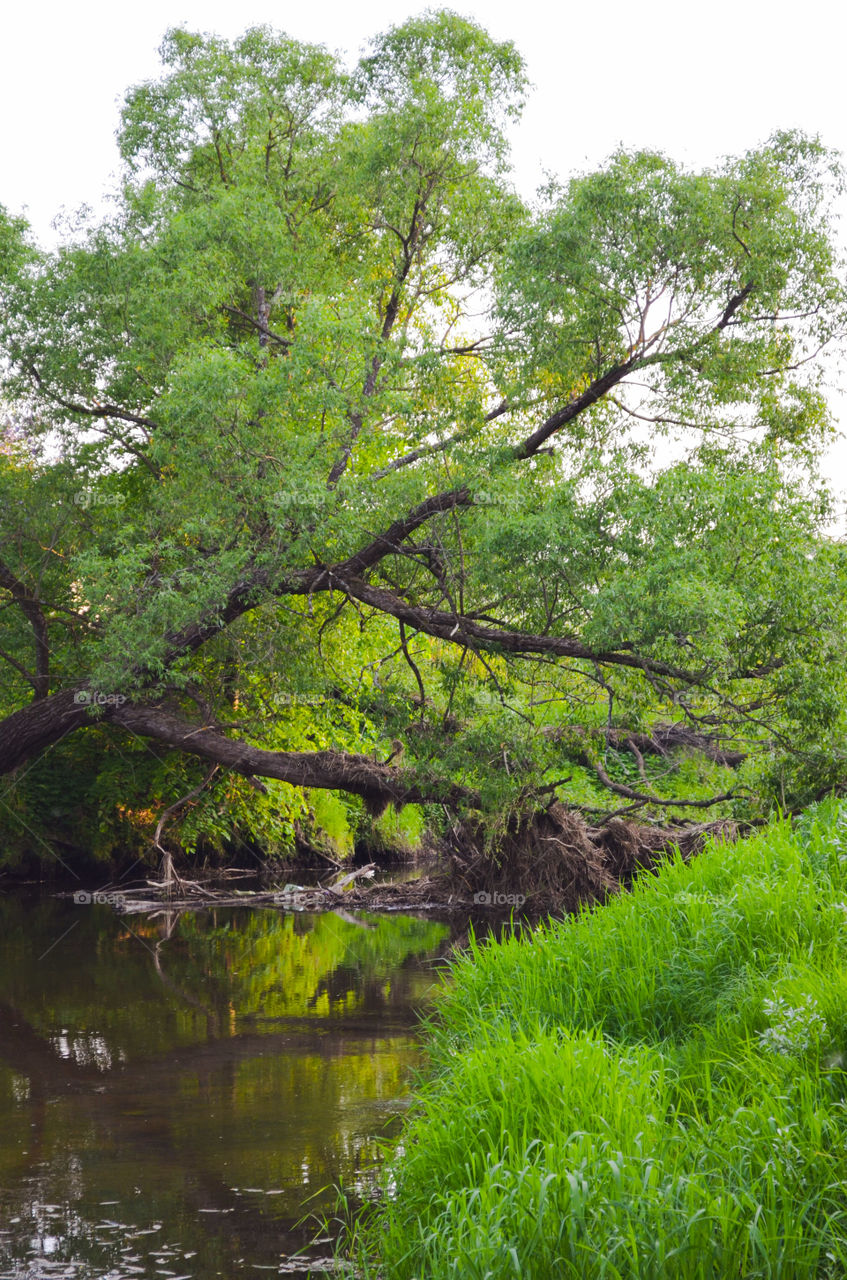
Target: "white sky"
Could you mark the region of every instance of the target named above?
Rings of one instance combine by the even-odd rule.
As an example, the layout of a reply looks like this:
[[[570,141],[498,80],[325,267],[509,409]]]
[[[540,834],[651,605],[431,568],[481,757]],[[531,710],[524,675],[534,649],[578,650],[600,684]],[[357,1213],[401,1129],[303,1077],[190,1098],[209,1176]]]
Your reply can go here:
[[[656,0],[650,5],[612,0],[556,4],[556,0],[455,0],[454,8],[484,24],[497,39],[513,39],[525,57],[534,87],[523,120],[512,134],[517,180],[526,195],[533,193],[545,169],[561,175],[598,164],[616,145],[656,147],[693,166],[758,145],[776,128],[801,127],[847,155],[847,108],[845,104],[847,12],[821,0],[791,5],[755,0],[712,0],[708,5]],[[294,36],[354,55],[371,35],[427,7],[409,0],[359,0],[355,4],[318,0],[286,6],[275,0],[130,0],[125,6],[103,0],[19,0],[0,17],[0,202],[13,212],[26,211],[40,240],[52,243],[51,221],[60,209],[98,203],[118,165],[114,138],[120,101],[127,86],[158,74],[157,49],[165,30],[174,24],[233,37],[249,26],[265,22]],[[837,490],[847,487],[847,445],[835,448],[827,471]],[[834,394],[833,405],[847,429],[847,398]]]

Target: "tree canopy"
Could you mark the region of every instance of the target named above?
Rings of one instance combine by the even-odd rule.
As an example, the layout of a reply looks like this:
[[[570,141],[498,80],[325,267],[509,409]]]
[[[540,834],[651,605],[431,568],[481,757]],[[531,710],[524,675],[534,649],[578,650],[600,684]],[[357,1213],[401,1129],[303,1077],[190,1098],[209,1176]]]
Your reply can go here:
[[[845,765],[845,549],[825,534],[832,504],[814,465],[831,427],[819,354],[844,334],[845,288],[831,220],[842,171],[818,141],[793,132],[697,173],[653,152],[620,150],[600,170],[549,183],[531,206],[516,195],[508,167],[507,127],[519,114],[527,82],[518,51],[446,10],[411,20],[380,35],[351,71],[326,50],[256,27],[232,43],[175,28],[164,38],[162,78],[128,91],[119,135],[124,177],[108,217],[82,218],[56,253],[37,250],[19,219],[0,216],[0,321],[6,427],[0,463],[0,703],[0,768],[17,782],[19,819],[31,822],[40,761],[69,762],[89,805],[118,807],[158,776],[162,798],[227,783],[226,803],[203,810],[203,823],[223,831],[258,808],[288,825],[302,799],[261,779],[361,796],[372,810],[413,801],[475,812],[552,796],[594,812],[624,808],[755,812],[802,801],[843,780]],[[700,750],[696,769],[671,754],[686,742]]]

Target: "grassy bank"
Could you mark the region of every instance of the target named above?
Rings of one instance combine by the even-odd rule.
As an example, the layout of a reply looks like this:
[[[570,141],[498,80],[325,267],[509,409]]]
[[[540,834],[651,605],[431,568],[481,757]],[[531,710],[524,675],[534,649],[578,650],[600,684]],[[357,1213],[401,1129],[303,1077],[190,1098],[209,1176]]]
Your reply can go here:
[[[733,846],[715,846],[690,865],[674,862],[601,910],[543,928],[527,940],[480,946],[454,970],[454,983],[441,999],[430,1045],[432,1070],[390,1168],[391,1192],[363,1234],[372,1260],[364,1270],[393,1280],[582,1277],[815,1277],[847,1274],[847,810],[827,802],[794,828],[780,824]]]

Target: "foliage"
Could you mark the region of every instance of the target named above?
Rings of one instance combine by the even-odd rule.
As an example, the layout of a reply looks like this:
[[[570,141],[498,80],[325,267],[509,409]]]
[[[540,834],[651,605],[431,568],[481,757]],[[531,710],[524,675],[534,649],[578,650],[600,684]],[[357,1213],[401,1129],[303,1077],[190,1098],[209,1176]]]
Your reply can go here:
[[[691,864],[671,863],[610,905],[497,944],[478,944],[455,965],[430,1028],[431,1078],[424,1088],[388,1174],[392,1189],[365,1238],[391,1276],[727,1276],[809,1277],[840,1274],[845,1266],[843,1176],[847,972],[842,964],[847,914],[847,814],[830,802],[811,811],[795,831],[782,823],[732,847],[717,846]]]
[[[308,810],[305,788],[346,790],[374,809],[411,800],[500,811],[556,785],[564,802],[606,812],[617,794],[657,816],[674,800],[710,800],[758,816],[811,798],[844,781],[844,550],[825,536],[832,509],[814,465],[830,426],[817,352],[843,333],[846,300],[829,211],[842,186],[838,162],[815,139],[782,132],[751,152],[696,173],[650,151],[618,151],[599,171],[549,185],[533,209],[510,186],[506,133],[527,88],[520,55],[473,23],[441,10],[390,28],[349,71],[328,51],[255,27],[232,43],[174,28],[162,44],[163,77],[128,91],[118,140],[125,167],[111,216],[79,225],[56,254],[36,254],[20,221],[0,215],[0,335],[10,427],[0,457],[0,706],[19,717],[0,730],[0,763],[5,771],[56,747],[78,729],[99,737],[103,755],[82,787],[94,800],[94,828],[109,827],[122,788],[129,810],[157,815],[202,784],[212,761],[231,774],[233,736],[268,753],[235,773],[269,774],[268,790],[220,778],[174,815],[168,831],[187,850],[241,836],[283,851]],[[646,733],[671,720],[723,741],[748,758],[741,775],[716,778],[714,761],[644,761],[611,744],[610,730]],[[591,730],[578,746],[552,730]],[[83,698],[70,725],[62,695]]]

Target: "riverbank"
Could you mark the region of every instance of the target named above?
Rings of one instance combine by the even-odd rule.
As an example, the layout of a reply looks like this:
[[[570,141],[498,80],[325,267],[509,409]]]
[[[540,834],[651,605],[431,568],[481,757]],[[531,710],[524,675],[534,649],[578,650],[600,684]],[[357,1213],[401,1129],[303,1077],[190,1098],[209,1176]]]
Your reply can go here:
[[[375,911],[446,911],[505,915],[518,913],[537,918],[547,914],[569,915],[629,888],[637,874],[657,870],[670,855],[690,860],[714,837],[737,840],[741,827],[731,820],[660,826],[613,818],[599,826],[590,826],[580,814],[555,801],[544,809],[515,811],[493,836],[479,820],[469,819],[453,828],[450,839],[426,857],[405,862],[397,856],[356,866],[334,862],[332,869],[256,863],[258,869],[218,868],[207,870],[177,868],[169,856],[157,880],[148,873],[131,880],[120,878],[94,885],[76,880],[60,892],[85,904],[95,901],[130,914],[165,908],[189,912],[211,906],[255,906],[314,912],[348,908]]]
[[[826,802],[794,825],[778,824],[735,844],[716,844],[689,865],[677,858],[598,911],[545,925],[528,936],[478,946],[457,962],[429,1032],[430,1081],[420,1089],[394,1160],[385,1173],[386,1196],[354,1244],[363,1275],[442,1280],[613,1276],[635,1280],[661,1276],[690,1280],[727,1276],[804,1278],[843,1275],[847,1266],[847,965],[847,810]]]

